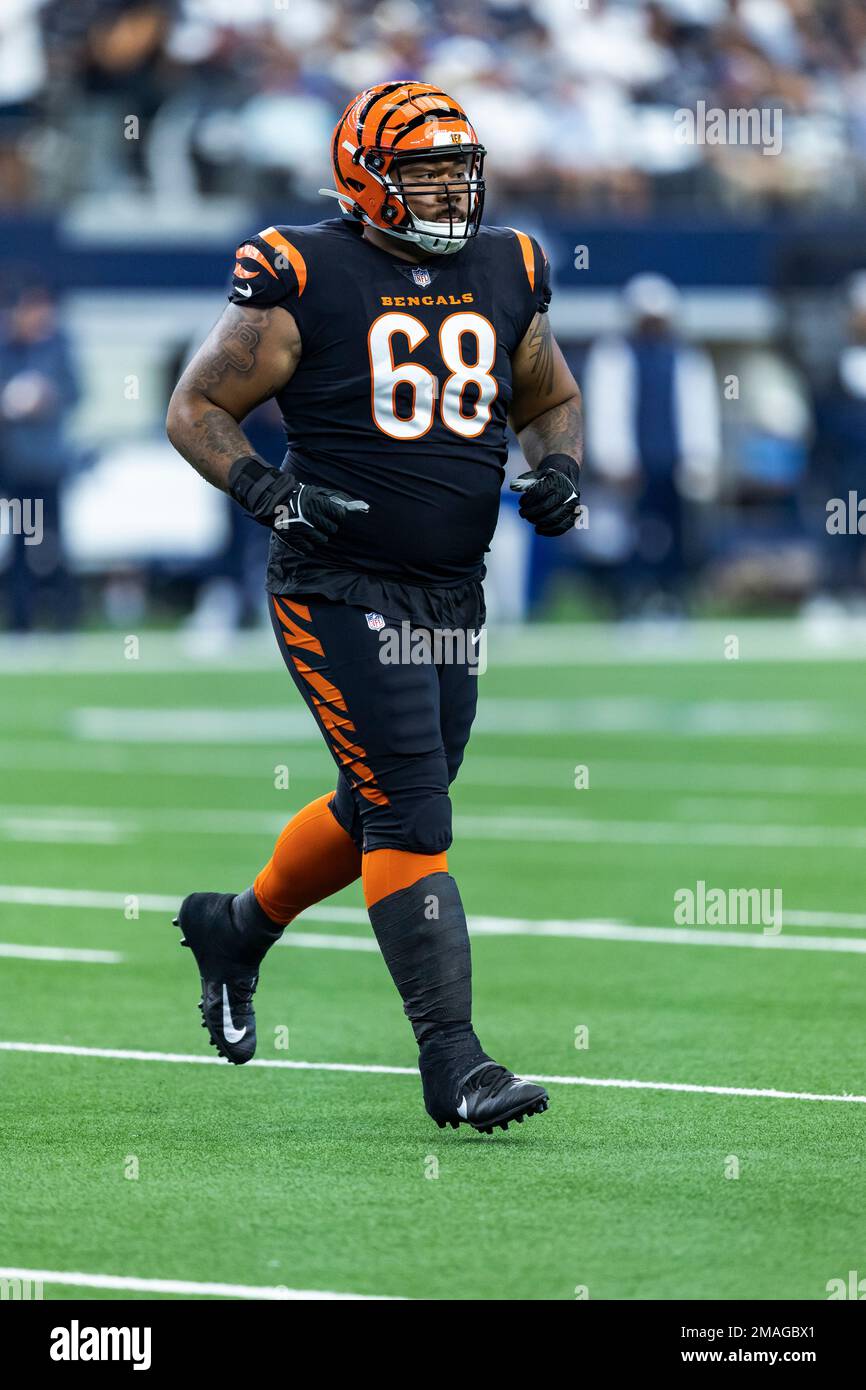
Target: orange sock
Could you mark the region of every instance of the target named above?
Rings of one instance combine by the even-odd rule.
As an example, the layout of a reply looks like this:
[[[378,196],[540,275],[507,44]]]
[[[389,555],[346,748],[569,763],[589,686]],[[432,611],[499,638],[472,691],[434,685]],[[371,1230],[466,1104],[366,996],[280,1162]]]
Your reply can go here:
[[[256,878],[253,886],[256,899],[270,918],[279,924],[286,924],[306,908],[328,897],[357,879],[361,873],[361,852],[327,807],[334,794],[330,792],[314,801],[297,813],[281,832],[271,858]]]
[[[409,887],[420,879],[432,873],[448,871],[446,852],[431,854],[419,854],[393,849],[379,849],[362,855],[362,873],[365,901],[368,908],[393,893]]]

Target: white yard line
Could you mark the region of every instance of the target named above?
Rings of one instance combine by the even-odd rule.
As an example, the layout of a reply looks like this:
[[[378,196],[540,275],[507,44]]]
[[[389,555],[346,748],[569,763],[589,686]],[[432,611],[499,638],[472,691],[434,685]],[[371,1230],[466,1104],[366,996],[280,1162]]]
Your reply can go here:
[[[299,1300],[353,1300],[392,1301],[391,1296],[341,1293],[329,1291],[292,1289],[284,1286],[252,1286],[235,1284],[167,1279],[148,1279],[133,1277],[8,1267],[0,1267],[0,1279],[11,1279],[51,1285],[148,1293],[272,1301]]]
[[[325,949],[343,951],[358,951],[379,954],[378,943],[372,933],[366,936],[332,935],[327,934],[295,932],[288,930],[278,942],[280,946],[314,949]],[[365,913],[361,914],[364,921],[369,922]]]
[[[131,833],[127,828],[108,821],[69,818],[52,816],[44,817],[22,816],[0,816],[0,840],[31,843],[116,845],[129,838]]]
[[[802,1092],[792,1090],[647,1081],[632,1079],[533,1074],[520,1073],[526,1079],[542,1084],[603,1088],[632,1089],[816,1102],[837,1102],[866,1104],[866,1095]],[[183,1054],[5,1041],[0,1041],[0,1051],[73,1056],[87,1058],[161,1063],[230,1066],[228,1062],[211,1055]],[[374,1064],[351,1064],[270,1059],[255,1059],[244,1065],[248,1068],[260,1068],[417,1077],[417,1068],[390,1066]]]
[[[761,930],[743,931],[733,927],[710,929],[686,926],[637,925],[609,919],[531,919],[472,914],[467,919],[472,936],[550,937],[668,945],[734,947],[866,954],[866,939],[790,935],[784,928],[789,925],[854,929],[866,928],[866,914],[856,914],[784,911],[782,931],[778,935],[766,934]],[[114,892],[0,884],[0,904],[61,908],[107,910],[122,914],[133,902],[140,913],[175,914],[181,898],[169,895],[126,895]],[[299,931],[290,927],[278,944],[289,947],[378,952],[378,944],[371,935],[355,936]],[[363,908],[336,906],[316,906],[303,913],[296,921],[369,926],[368,915]]]
[[[538,808],[512,808],[507,815],[455,815],[455,828],[463,837],[477,840],[548,841],[601,844],[726,846],[744,848],[776,848],[862,850],[866,847],[866,827],[845,827],[826,825],[746,825],[731,823],[693,823],[674,821],[583,819],[538,815]]]
[[[87,1047],[64,1044],[33,1044],[24,1042],[0,1041],[0,1051],[99,1058],[103,1059],[163,1063],[230,1066],[229,1062],[211,1054],[181,1054],[139,1050]],[[417,1076],[417,1068],[366,1064],[351,1064],[297,1061],[285,1059],[253,1059],[245,1067],[297,1070],[331,1071],[343,1073],[353,1073]]]
[[[841,613],[819,620],[813,618],[772,620],[732,619],[673,622],[650,620],[611,624],[598,622],[491,626],[488,638],[489,666],[536,667],[541,663],[562,667],[724,663],[726,642],[731,634],[738,636],[742,664],[862,661],[866,653],[866,622]],[[132,675],[131,668],[188,676],[224,671],[272,672],[280,665],[271,630],[193,636],[176,632],[148,632],[142,635],[140,661],[126,661],[121,634],[43,635],[24,637],[0,636],[0,663],[5,675],[48,673],[63,676],[104,673]]]
[[[750,762],[713,762],[696,757],[687,762],[648,760],[623,761],[593,757],[589,766],[592,790],[635,790],[700,792],[747,793],[763,796],[862,796],[866,791],[866,769]],[[67,739],[0,739],[0,767],[49,771],[70,770],[99,776],[108,775],[144,777],[193,777],[272,782],[273,758],[244,749],[224,747],[216,759],[202,751],[113,744],[100,747],[71,743]],[[569,757],[545,755],[529,758],[506,747],[494,757],[474,750],[460,770],[460,786],[532,787],[573,792],[573,761]],[[301,748],[293,745],[288,762],[291,779],[333,778],[333,765],[324,747]]]
[[[814,700],[701,700],[607,694],[579,697],[487,696],[480,702],[473,732],[480,734],[555,736],[598,734],[630,734],[717,739],[840,736],[859,744],[866,736],[862,723],[848,708]],[[99,743],[124,743],[243,745],[270,744],[278,747],[319,742],[319,735],[306,708],[290,701],[270,706],[227,707],[222,705],[129,707],[117,706],[78,707],[69,712],[68,725],[72,738]]]
[[[510,806],[504,814],[458,813],[454,816],[454,832],[466,840],[489,841],[663,846],[700,845],[708,847],[771,848],[860,851],[866,848],[866,826],[717,823],[682,820],[667,821],[575,818],[571,816],[542,815],[538,806]],[[136,836],[158,837],[177,834],[276,836],[287,821],[287,812],[219,809],[130,810],[115,808],[0,806],[0,836],[6,823],[15,839],[60,840],[67,829],[69,842],[106,836],[106,842]]]
[[[825,927],[848,929],[861,929],[866,928],[866,913],[848,913],[829,911],[789,910],[785,909],[783,915],[785,923],[798,926]]]
[[[471,935],[554,937],[682,946],[698,946],[866,954],[866,939],[829,937],[793,936],[782,931],[778,935],[768,934],[757,928],[747,931],[730,928],[709,929],[689,926],[653,927],[633,926],[604,922],[540,921],[521,921],[517,919],[469,918]]]
[[[47,961],[110,964],[121,964],[125,958],[120,954],[112,951],[23,945],[0,943],[0,957]]]

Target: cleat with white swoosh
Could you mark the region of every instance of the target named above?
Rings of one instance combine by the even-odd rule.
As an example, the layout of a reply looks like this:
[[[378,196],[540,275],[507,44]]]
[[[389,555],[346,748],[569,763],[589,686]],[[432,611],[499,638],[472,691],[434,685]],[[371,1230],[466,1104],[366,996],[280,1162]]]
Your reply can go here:
[[[427,1111],[442,1129],[449,1123],[455,1130],[461,1122],[469,1125],[478,1132],[492,1135],[495,1125],[505,1131],[512,1120],[520,1122],[529,1115],[543,1112],[549,1105],[548,1093],[542,1086],[517,1076],[482,1053],[483,1059],[454,1079],[455,1071],[441,1067],[421,1067]]]
[[[202,1016],[202,1025],[220,1056],[237,1065],[248,1062],[254,1056],[256,1045],[256,1027],[252,1000],[258,981],[258,965],[252,962],[233,917],[232,906],[235,894],[193,893],[185,899],[174,922],[183,932],[182,943],[191,949],[198,965],[202,992],[199,1006]]]

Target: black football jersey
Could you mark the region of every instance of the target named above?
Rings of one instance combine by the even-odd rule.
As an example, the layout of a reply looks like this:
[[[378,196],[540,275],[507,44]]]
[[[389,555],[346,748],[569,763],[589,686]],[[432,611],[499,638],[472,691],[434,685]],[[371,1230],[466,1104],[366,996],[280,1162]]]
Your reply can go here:
[[[338,489],[369,504],[369,513],[349,513],[339,532],[309,556],[297,556],[274,534],[271,541],[266,588],[275,594],[317,593],[400,618],[441,625],[478,625],[483,619],[483,558],[495,529],[507,450],[505,432],[511,393],[511,359],[537,311],[546,312],[550,297],[549,263],[538,243],[521,231],[486,226],[457,253],[414,264],[364,239],[361,224],[337,217],[308,227],[270,227],[239,246],[230,302],[253,307],[281,306],[295,317],[302,343],[302,357],[292,378],[277,395],[289,443],[284,465],[301,481]]]

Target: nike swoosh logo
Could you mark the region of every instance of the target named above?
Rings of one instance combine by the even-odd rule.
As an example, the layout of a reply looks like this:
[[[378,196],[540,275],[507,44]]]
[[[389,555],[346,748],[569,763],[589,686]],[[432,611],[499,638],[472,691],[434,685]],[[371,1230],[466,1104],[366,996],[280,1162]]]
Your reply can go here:
[[[478,633],[471,636],[471,640],[473,645],[477,645],[482,635],[480,629]]]
[[[223,1030],[226,1041],[233,1044],[238,1042],[244,1037],[247,1030],[245,1025],[241,1030],[235,1029],[230,1009],[227,990],[227,986],[223,984]]]
[[[457,1113],[462,1119],[466,1120],[468,1116],[468,1103],[465,1095],[461,1100],[460,1104],[457,1107]]]
[[[245,297],[251,297],[252,293],[252,287],[250,286],[243,287],[235,286],[235,291]]]

